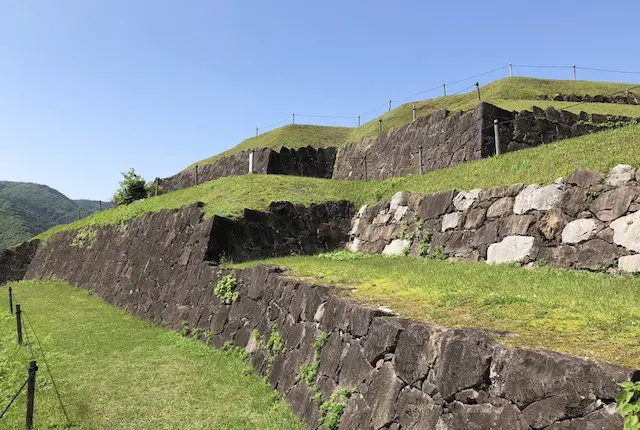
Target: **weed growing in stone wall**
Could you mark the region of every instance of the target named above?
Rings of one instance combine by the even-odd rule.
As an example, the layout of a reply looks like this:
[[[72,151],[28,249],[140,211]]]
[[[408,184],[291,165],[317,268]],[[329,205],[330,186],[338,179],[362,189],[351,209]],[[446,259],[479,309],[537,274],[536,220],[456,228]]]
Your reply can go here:
[[[218,281],[214,291],[215,295],[220,299],[223,304],[230,304],[236,301],[239,297],[238,291],[235,291],[237,286],[237,279],[229,275],[225,275]]]
[[[619,384],[624,390],[616,397],[616,403],[621,415],[625,417],[624,430],[640,430],[640,383],[634,383],[630,381],[627,381]]]
[[[211,329],[210,329],[206,331],[205,336],[205,345],[211,345],[213,336],[213,333]]]
[[[281,336],[277,330],[276,326],[271,326],[271,334],[266,344],[266,347],[269,352],[270,356],[274,357],[278,355],[278,353],[282,350],[283,346],[283,342]]]
[[[424,257],[428,256],[432,233],[429,229],[425,229],[427,230],[424,230],[422,234],[423,234],[422,240],[420,241],[419,248],[419,255],[423,257]]]
[[[339,426],[341,417],[343,414],[348,401],[355,389],[347,388],[339,389],[331,395],[328,401],[322,403],[320,407],[321,418],[320,421],[326,430],[337,430]]]
[[[84,227],[77,232],[70,246],[77,247],[85,247],[90,250],[94,244],[96,239],[97,231],[91,227]]]
[[[431,254],[430,257],[436,260],[446,260],[447,256],[447,254],[443,246],[439,246],[441,247],[437,247]]]
[[[192,337],[193,340],[200,340],[201,337],[204,331],[200,328],[196,328],[193,332]]]
[[[313,345],[314,351],[314,357],[312,363],[308,364],[302,364],[300,367],[300,372],[297,378],[303,380],[312,388],[316,387],[316,379],[318,370],[320,363],[320,357],[322,350],[328,339],[329,333],[325,332],[320,332],[316,338]]]
[[[180,325],[181,323],[181,329],[179,332],[180,335],[184,337],[186,337],[189,335],[190,331],[189,327],[188,322],[187,320],[181,320]]]

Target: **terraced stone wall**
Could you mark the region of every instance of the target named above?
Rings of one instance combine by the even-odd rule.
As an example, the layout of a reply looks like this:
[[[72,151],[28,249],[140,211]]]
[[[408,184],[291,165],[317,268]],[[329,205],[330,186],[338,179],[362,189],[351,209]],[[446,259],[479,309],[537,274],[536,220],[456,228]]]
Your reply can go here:
[[[547,186],[518,184],[501,188],[463,192],[455,190],[428,195],[396,194],[392,200],[361,208],[354,219],[347,248],[351,250],[388,254],[433,255],[455,259],[486,260],[493,263],[549,264],[556,267],[597,271],[640,271],[640,177],[633,166],[619,165],[604,179],[600,173],[585,169],[578,169],[565,180],[561,179]]]
[[[35,240],[36,241],[26,242],[22,244],[14,249],[5,249],[0,251],[0,286],[8,282],[17,281],[22,279],[27,271],[29,264],[37,249],[39,241]]]
[[[509,112],[482,101],[475,110],[467,113],[456,112],[452,114],[446,110],[441,110],[429,116],[418,119],[410,124],[382,134],[375,139],[366,138],[361,142],[351,143],[339,149],[333,175],[333,179],[381,179],[418,174],[420,170],[419,148],[422,147],[422,172],[440,169],[471,161],[493,156],[495,152],[494,120],[499,119],[500,153],[524,149],[639,122],[636,118],[582,113],[576,114],[550,107],[545,110],[535,107],[530,111]]]
[[[253,166],[254,173],[263,174],[272,174],[302,176],[325,178],[332,178],[336,152],[336,148],[313,148],[309,146],[296,149],[282,148],[278,151],[265,148],[255,148],[254,153]],[[221,158],[212,163],[198,166],[197,179],[198,184],[223,177],[249,174],[249,155],[251,151],[244,151],[237,154]],[[160,184],[164,192],[176,191],[196,185],[196,174],[195,167],[168,178],[160,179]]]

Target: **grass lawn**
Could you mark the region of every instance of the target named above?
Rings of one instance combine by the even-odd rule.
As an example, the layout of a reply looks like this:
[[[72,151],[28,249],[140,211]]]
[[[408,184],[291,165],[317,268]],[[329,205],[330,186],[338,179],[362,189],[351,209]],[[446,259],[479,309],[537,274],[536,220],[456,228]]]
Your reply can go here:
[[[362,255],[343,252],[328,255],[333,258],[307,257],[276,258],[258,262],[292,268],[292,275],[321,284],[347,287],[343,292],[361,301],[389,307],[403,316],[448,327],[478,327],[512,332],[519,335],[514,338],[502,338],[502,342],[515,346],[554,350],[639,369],[640,366],[640,277],[617,277],[601,274],[544,268],[528,270],[510,266],[492,266],[482,263],[458,263],[410,257],[386,257],[379,255],[368,255],[356,260],[349,259]],[[253,262],[238,265],[244,267],[257,264]]]
[[[363,137],[375,137],[378,133],[378,120],[382,118],[384,131],[403,126],[412,121],[412,107],[415,102],[418,117],[427,116],[440,109],[446,108],[451,111],[474,109],[478,103],[475,89],[465,93],[406,103],[399,106],[355,128],[311,125],[288,125],[246,140],[234,147],[220,154],[192,164],[188,169],[198,164],[209,164],[221,157],[230,155],[252,148],[267,148],[278,149],[282,147],[297,148],[308,145],[319,147],[341,146],[349,142],[361,141]],[[579,95],[607,95],[635,86],[631,84],[585,81],[573,81],[514,77],[499,80],[480,87],[483,100],[508,110],[530,110],[533,105],[544,108],[551,106],[561,109],[576,103],[534,100],[537,96],[575,93]],[[640,117],[640,106],[600,103],[586,103],[569,109],[578,114],[581,110],[591,113]],[[640,94],[640,87],[632,91]]]
[[[390,197],[397,191],[428,193],[451,189],[467,190],[510,185],[514,183],[550,183],[559,177],[566,177],[578,167],[588,167],[605,173],[619,163],[640,165],[640,153],[637,149],[637,144],[640,140],[640,124],[561,141],[556,143],[501,155],[423,174],[385,180],[353,181],[335,180],[290,176],[264,175],[250,175],[227,177],[118,208],[96,213],[71,224],[59,225],[36,237],[46,239],[57,231],[75,229],[89,225],[114,224],[151,212],[172,208],[199,201],[204,202],[206,215],[239,215],[244,208],[266,209],[270,202],[283,200],[305,204],[344,199],[353,201],[357,205],[372,203]]]
[[[43,345],[46,357],[74,428],[89,429],[301,429],[305,428],[265,382],[254,374],[238,353],[218,351],[176,333],[137,319],[81,290],[60,282],[25,282],[13,284],[15,294]],[[0,400],[3,408],[27,377],[26,366],[30,358],[27,347],[16,346],[15,317],[9,313],[6,295],[8,291],[3,287],[0,316]],[[40,370],[37,376],[34,424],[36,428],[63,428],[66,422],[35,341],[34,332],[29,332]],[[0,429],[24,428],[26,402],[24,391],[0,422]]]

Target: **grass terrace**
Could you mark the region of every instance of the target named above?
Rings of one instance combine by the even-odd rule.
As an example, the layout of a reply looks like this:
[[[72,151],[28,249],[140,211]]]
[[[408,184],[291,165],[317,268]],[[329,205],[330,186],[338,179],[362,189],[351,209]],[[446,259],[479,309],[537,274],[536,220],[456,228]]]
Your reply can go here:
[[[293,276],[315,283],[343,287],[342,293],[367,303],[386,306],[405,317],[450,327],[476,327],[513,333],[518,336],[499,338],[501,342],[514,346],[554,350],[633,368],[640,368],[640,288],[640,277],[614,277],[609,275],[547,268],[526,269],[510,266],[491,266],[484,263],[461,263],[411,257],[389,257],[367,254],[356,254],[340,251],[336,253],[310,257],[285,257],[237,265],[244,268],[261,262],[290,268]]]
[[[231,155],[252,148],[270,148],[278,150],[282,147],[297,148],[305,146],[322,147],[341,146],[349,142],[359,141],[366,137],[375,137],[378,133],[378,120],[382,118],[384,131],[403,126],[412,121],[412,106],[415,102],[418,117],[427,116],[440,109],[446,108],[451,111],[465,111],[475,108],[478,102],[475,89],[466,93],[435,98],[403,104],[355,128],[308,125],[288,125],[246,140],[234,147],[220,154],[192,164],[188,169],[196,165],[209,164],[222,157]],[[637,85],[632,84],[584,81],[573,81],[515,77],[498,80],[481,87],[482,100],[508,110],[529,110],[534,106],[545,108],[549,106],[561,109],[576,103],[535,100],[537,96],[544,95],[568,94],[572,93],[580,95],[606,95],[626,90]],[[640,117],[640,106],[600,103],[585,103],[568,109],[576,114],[582,111],[607,115]],[[636,88],[632,91],[640,94],[640,88]]]
[[[525,150],[507,153],[496,157],[470,162],[453,167],[429,172],[419,175],[383,180],[353,181],[270,175],[250,175],[227,177],[149,199],[126,206],[97,213],[73,223],[57,226],[36,237],[44,240],[59,231],[76,229],[89,225],[117,224],[150,212],[176,208],[199,201],[205,202],[204,212],[209,216],[217,215],[234,216],[241,214],[244,208],[263,210],[273,201],[288,201],[305,204],[344,199],[352,201],[357,205],[372,203],[391,196],[398,191],[429,193],[451,189],[468,190],[476,188],[487,188],[521,183],[528,184],[532,183],[549,184],[559,177],[566,177],[578,167],[586,167],[606,173],[618,163],[640,165],[640,153],[637,149],[637,144],[640,140],[640,124],[566,140]]]
[[[264,380],[254,375],[251,368],[237,352],[216,350],[197,341],[140,320],[94,297],[86,290],[75,289],[63,282],[41,282],[32,281],[12,284],[16,300],[25,312],[29,334],[38,363],[34,424],[37,429],[64,428],[67,423],[58,401],[35,337],[36,332],[42,344],[49,365],[74,429],[240,429],[301,430],[305,428]],[[4,296],[0,315],[0,402],[5,406],[27,377],[26,367],[31,357],[26,346],[16,346],[15,316],[10,314]],[[26,403],[24,391],[0,422],[0,429],[24,428]]]

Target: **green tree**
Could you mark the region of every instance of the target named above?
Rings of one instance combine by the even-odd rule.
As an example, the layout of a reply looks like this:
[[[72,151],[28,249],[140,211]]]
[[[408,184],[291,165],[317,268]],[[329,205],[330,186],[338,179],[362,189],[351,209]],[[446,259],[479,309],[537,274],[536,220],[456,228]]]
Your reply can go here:
[[[113,203],[118,206],[127,205],[138,200],[143,199],[147,197],[147,190],[145,186],[145,180],[139,175],[135,173],[135,169],[131,168],[127,173],[122,172],[124,180],[120,182],[120,187],[113,196]]]

